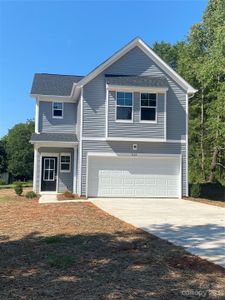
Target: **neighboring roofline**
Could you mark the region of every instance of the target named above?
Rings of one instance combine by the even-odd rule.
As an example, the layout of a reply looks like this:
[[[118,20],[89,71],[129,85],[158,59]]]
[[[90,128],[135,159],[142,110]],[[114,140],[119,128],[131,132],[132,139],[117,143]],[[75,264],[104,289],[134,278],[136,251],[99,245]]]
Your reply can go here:
[[[133,40],[125,46],[118,51],[108,59],[97,67],[86,76],[82,79],[76,83],[76,87],[85,85],[94,78],[111,65],[115,62],[132,49],[137,46],[147,55],[158,65],[172,78],[184,89],[186,90],[188,94],[193,94],[197,92],[197,90],[195,89],[167,64],[141,39],[140,38],[136,38]],[[75,84],[73,84],[71,95],[75,87]]]

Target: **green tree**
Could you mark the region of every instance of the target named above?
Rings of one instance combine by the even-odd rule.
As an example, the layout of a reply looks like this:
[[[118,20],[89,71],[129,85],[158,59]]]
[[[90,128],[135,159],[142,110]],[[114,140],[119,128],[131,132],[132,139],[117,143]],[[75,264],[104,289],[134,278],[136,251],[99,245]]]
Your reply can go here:
[[[6,146],[8,161],[8,169],[11,174],[17,179],[22,180],[27,180],[32,178],[33,166],[33,146],[29,142],[31,135],[34,131],[34,122],[29,120],[25,123],[18,124],[13,127],[9,132],[7,136],[6,141],[7,141]]]
[[[177,67],[178,56],[180,51],[182,51],[183,48],[185,44],[183,43],[185,42],[179,42],[174,45],[171,44],[164,41],[160,42],[155,42],[152,47],[153,50],[169,65],[174,69],[178,68]]]
[[[213,181],[216,179],[223,179],[225,183],[224,173],[225,166],[225,126],[224,113],[225,105],[225,4],[225,0],[209,0],[208,5],[204,13],[202,22],[196,24],[192,26],[185,42],[179,42],[174,45],[164,42],[154,44],[153,49],[182,76],[198,90],[197,94],[189,100],[189,178],[191,182],[196,181]]]
[[[7,160],[6,147],[6,143],[5,139],[1,139],[0,142],[0,173],[6,172],[7,170]]]

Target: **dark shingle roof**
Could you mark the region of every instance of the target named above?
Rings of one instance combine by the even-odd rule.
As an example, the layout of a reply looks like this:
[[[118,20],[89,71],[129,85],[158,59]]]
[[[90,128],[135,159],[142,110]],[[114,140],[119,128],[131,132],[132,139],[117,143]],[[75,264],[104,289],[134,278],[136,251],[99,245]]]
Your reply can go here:
[[[61,142],[75,142],[77,141],[77,137],[76,134],[72,134],[56,133],[44,133],[36,134],[38,133],[33,133],[30,141],[33,142],[44,141],[48,141],[52,142],[56,141]]]
[[[40,73],[36,73],[34,77],[33,83],[32,85],[31,94],[52,95],[64,96],[68,96],[71,94],[73,83],[77,83],[79,81],[84,77],[82,76],[66,75],[50,74]]]
[[[128,86],[148,87],[168,87],[168,83],[166,78],[165,77],[147,76],[131,76],[111,75],[105,75],[107,84],[115,85]]]

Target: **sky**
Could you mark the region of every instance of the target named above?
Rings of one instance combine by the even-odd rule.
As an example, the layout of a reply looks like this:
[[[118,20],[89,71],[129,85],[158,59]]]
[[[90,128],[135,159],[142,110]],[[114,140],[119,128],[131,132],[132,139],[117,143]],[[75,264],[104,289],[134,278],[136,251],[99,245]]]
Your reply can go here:
[[[85,75],[115,52],[137,36],[141,37],[150,46],[156,41],[166,41],[172,43],[185,39],[191,26],[200,21],[207,4],[206,0],[181,0],[173,1],[167,0],[150,1],[152,0],[138,1],[127,0],[121,1],[38,1],[14,1],[0,0],[0,139],[16,124],[34,118],[35,101],[29,96],[34,73],[45,73],[79,75]]]

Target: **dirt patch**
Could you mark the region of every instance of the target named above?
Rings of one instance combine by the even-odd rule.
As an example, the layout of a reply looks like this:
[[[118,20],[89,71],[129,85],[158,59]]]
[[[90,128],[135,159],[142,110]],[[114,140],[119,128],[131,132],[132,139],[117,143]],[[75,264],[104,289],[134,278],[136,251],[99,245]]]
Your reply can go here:
[[[213,200],[206,199],[202,198],[186,197],[185,197],[182,199],[196,202],[198,202],[206,204],[215,206],[224,207],[225,209],[225,201]]]
[[[170,300],[191,299],[198,299],[200,294],[204,295],[204,299],[225,299],[225,269],[185,252],[183,248],[175,246],[154,236],[144,232],[105,213],[90,203],[80,203],[38,204],[36,200],[16,200],[0,203],[0,299],[121,299],[166,299]]]

